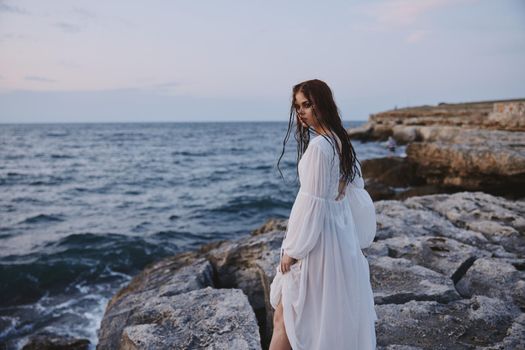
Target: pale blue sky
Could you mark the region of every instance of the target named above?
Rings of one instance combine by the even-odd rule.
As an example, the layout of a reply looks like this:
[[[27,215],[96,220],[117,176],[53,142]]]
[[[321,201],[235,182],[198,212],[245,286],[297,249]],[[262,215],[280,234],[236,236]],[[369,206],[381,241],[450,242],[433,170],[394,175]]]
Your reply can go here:
[[[366,120],[368,115],[398,106],[525,97],[525,0],[437,0],[329,1],[325,2],[256,0],[142,1],[0,0],[0,122],[232,121],[287,121],[291,87],[298,82],[315,77],[324,80],[332,87],[344,120]]]

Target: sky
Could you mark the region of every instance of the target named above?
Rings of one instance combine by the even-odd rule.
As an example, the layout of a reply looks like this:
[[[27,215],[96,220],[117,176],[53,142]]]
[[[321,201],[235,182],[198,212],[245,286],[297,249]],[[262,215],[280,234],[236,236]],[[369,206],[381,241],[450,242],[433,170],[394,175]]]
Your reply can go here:
[[[75,0],[0,0],[0,123],[93,122],[258,121],[288,121],[292,86],[304,80],[321,79],[331,87],[344,121],[366,120],[370,114],[398,107],[525,97],[525,0],[368,0],[364,1],[208,0],[93,1]]]

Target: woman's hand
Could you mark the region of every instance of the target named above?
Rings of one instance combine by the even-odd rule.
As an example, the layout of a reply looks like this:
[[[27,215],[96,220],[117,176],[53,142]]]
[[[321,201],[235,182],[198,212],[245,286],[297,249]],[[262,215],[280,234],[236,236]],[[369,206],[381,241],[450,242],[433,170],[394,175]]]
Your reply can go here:
[[[298,261],[297,260],[293,258],[292,258],[285,253],[283,253],[280,264],[281,271],[283,274],[290,271],[291,265]]]

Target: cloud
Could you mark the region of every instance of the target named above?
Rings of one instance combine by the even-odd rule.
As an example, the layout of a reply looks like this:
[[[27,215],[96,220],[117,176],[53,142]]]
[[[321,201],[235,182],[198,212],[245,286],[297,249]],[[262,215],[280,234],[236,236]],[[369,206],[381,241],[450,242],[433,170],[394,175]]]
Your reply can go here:
[[[28,14],[28,12],[26,10],[16,6],[9,5],[5,3],[2,1],[0,1],[0,12],[10,13],[21,14]]]
[[[398,27],[401,26],[407,26],[412,24],[425,14],[436,9],[456,3],[464,2],[466,0],[427,0],[423,1],[419,0],[389,0],[381,3],[369,4],[364,7],[364,12],[371,16],[378,22],[385,25]]]
[[[48,83],[56,82],[56,80],[51,79],[43,77],[37,76],[25,76],[24,79],[30,81],[34,81]]]
[[[56,25],[55,26],[61,29],[63,32],[72,34],[77,33],[81,31],[81,27],[75,24],[64,22],[58,22],[54,24]]]
[[[420,42],[426,36],[428,32],[424,30],[416,30],[407,36],[406,41],[406,42],[410,44],[414,44]]]

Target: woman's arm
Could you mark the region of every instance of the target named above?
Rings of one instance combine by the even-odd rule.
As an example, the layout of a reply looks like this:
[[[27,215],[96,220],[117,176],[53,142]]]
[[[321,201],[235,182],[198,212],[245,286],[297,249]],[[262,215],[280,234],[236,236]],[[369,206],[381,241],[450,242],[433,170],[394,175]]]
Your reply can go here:
[[[283,242],[284,253],[287,257],[286,260],[291,261],[287,258],[293,258],[299,260],[305,257],[317,242],[321,232],[324,228],[326,219],[329,214],[330,189],[331,157],[325,154],[319,143],[314,143],[309,145],[301,161],[300,181],[301,185],[289,217],[286,237]]]

